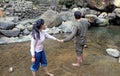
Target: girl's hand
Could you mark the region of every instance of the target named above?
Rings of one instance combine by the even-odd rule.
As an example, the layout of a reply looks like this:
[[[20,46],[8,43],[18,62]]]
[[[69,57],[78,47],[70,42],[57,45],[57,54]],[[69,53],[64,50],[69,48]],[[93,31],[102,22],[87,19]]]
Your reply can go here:
[[[35,61],[35,57],[32,57],[31,62],[34,63]]]

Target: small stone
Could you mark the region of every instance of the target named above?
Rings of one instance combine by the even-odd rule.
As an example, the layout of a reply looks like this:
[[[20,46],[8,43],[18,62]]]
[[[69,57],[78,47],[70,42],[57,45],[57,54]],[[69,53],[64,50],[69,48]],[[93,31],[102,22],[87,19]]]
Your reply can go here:
[[[115,57],[119,57],[120,53],[117,49],[108,48],[107,50],[106,48],[106,51],[110,56]]]
[[[13,67],[10,67],[8,71],[11,73],[12,71],[13,73]]]

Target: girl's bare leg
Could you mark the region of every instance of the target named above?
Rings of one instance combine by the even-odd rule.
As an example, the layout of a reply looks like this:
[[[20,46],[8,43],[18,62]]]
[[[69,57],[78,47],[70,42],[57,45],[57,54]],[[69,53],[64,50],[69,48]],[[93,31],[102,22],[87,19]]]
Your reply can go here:
[[[35,76],[36,76],[36,72],[33,72],[32,70],[32,75]]]
[[[44,68],[44,69],[47,75],[50,76],[55,76],[53,74],[49,73],[47,66],[45,67]]]

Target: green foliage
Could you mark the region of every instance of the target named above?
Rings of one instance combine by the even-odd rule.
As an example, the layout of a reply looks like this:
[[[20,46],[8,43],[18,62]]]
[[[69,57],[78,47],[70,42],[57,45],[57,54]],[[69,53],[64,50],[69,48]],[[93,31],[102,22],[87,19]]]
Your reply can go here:
[[[64,5],[68,8],[69,8],[76,2],[73,0],[60,0],[59,3],[60,5]]]

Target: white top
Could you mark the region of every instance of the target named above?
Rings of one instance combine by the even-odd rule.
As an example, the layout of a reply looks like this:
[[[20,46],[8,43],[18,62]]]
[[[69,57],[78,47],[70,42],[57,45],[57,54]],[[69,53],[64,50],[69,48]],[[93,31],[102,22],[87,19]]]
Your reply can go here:
[[[41,31],[40,32],[40,39],[35,40],[32,36],[31,41],[31,47],[30,51],[33,58],[35,56],[35,52],[41,52],[43,49],[43,43],[46,38],[53,39],[51,40],[56,40],[58,39],[50,35],[46,32],[43,30]]]

